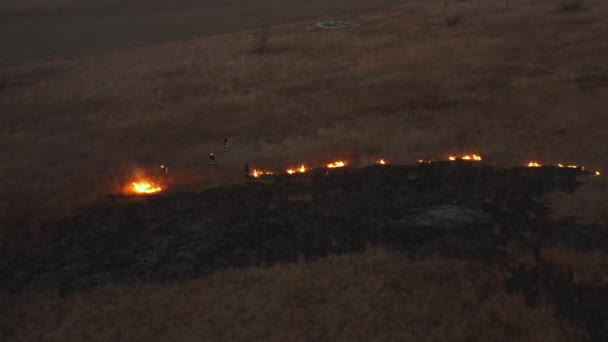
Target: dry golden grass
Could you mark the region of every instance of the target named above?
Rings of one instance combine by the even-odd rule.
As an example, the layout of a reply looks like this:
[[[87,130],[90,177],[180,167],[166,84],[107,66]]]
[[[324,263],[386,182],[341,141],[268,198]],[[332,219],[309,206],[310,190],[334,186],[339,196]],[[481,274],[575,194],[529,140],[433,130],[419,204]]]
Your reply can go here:
[[[594,2],[575,17],[556,10],[555,0],[511,2],[511,10],[505,12],[502,1],[453,2],[453,11],[465,19],[461,25],[445,27],[441,2],[415,1],[393,9],[364,12],[345,19],[360,23],[361,27],[331,32],[305,29],[312,21],[270,28],[269,53],[252,55],[248,31],[95,54],[74,58],[8,68],[9,86],[0,93],[0,192],[0,210],[15,220],[63,215],[113,189],[136,167],[155,169],[164,162],[179,176],[201,185],[239,181],[244,163],[279,169],[303,161],[318,164],[335,157],[347,157],[355,165],[368,163],[380,155],[396,163],[409,163],[420,157],[441,157],[450,153],[481,152],[490,163],[509,166],[535,159],[548,163],[576,163],[607,171],[608,149],[602,142],[608,140],[608,120],[605,115],[608,87],[580,89],[578,80],[608,76],[608,31],[605,24],[608,2]],[[218,168],[209,171],[206,158],[209,152],[218,153]],[[228,154],[221,153],[223,136],[231,137],[232,149]],[[602,209],[606,209],[605,193],[599,193]]]
[[[569,272],[573,273],[575,283],[589,285],[597,287],[604,287],[608,286],[608,253],[600,250],[590,251],[574,251],[557,247],[542,249],[541,254],[542,258]]]
[[[419,262],[410,261],[383,250],[370,249],[362,255],[333,256],[314,262],[302,262],[255,269],[222,271],[203,279],[175,284],[130,286],[109,286],[64,298],[48,293],[26,294],[0,297],[5,308],[11,307],[11,315],[2,316],[1,325],[5,338],[26,341],[55,341],[78,340],[103,341],[130,340],[172,340],[246,341],[257,340],[284,341],[317,340],[329,341],[346,340],[423,340],[434,341],[457,340],[561,341],[581,339],[582,335],[568,324],[556,319],[552,308],[544,303],[530,308],[520,296],[505,295],[503,284],[506,275],[474,262],[461,262],[438,259]]]

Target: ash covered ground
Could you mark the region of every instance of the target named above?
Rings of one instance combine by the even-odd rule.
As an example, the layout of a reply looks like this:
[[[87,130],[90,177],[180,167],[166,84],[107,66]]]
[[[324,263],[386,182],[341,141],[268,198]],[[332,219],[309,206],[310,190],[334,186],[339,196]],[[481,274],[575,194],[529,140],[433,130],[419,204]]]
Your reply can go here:
[[[608,248],[606,229],[592,229],[575,224],[574,219],[551,221],[543,196],[552,191],[574,192],[585,176],[581,170],[549,167],[498,169],[482,164],[463,162],[437,162],[410,166],[375,166],[359,169],[317,169],[305,174],[269,176],[230,188],[214,188],[198,193],[174,189],[156,196],[138,197],[109,196],[79,215],[47,223],[42,230],[48,249],[27,259],[5,254],[2,259],[0,285],[1,291],[18,292],[33,288],[56,287],[65,295],[81,290],[109,283],[153,283],[195,278],[229,267],[244,267],[294,261],[300,258],[313,259],[328,255],[358,252],[370,245],[379,245],[399,252],[406,258],[422,259],[437,254],[450,258],[479,260],[510,271],[507,289],[522,294],[530,304],[549,299],[554,303],[560,315],[585,327],[593,339],[608,339],[608,311],[603,304],[608,302],[608,288],[575,284],[571,275],[543,261],[539,254],[542,248],[557,246],[574,250],[604,250]],[[514,245],[533,254],[538,261],[533,268],[514,267],[505,249]]]

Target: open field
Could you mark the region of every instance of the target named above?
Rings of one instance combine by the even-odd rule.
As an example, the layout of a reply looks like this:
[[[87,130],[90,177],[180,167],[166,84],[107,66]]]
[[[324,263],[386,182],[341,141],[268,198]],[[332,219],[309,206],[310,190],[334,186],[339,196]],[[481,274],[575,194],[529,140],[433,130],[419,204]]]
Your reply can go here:
[[[451,261],[440,258],[423,261],[411,261],[381,249],[371,249],[361,255],[334,256],[315,262],[299,262],[246,270],[226,270],[200,280],[164,285],[109,286],[63,298],[49,293],[32,294],[25,296],[0,296],[3,305],[12,307],[16,315],[1,322],[0,330],[21,341],[56,341],[77,340],[106,341],[126,340],[283,341],[387,340],[427,340],[431,341],[462,340],[573,341],[583,339],[585,333],[555,318],[554,307],[545,302],[530,308],[521,296],[506,294],[503,284],[507,274],[475,262]]]
[[[21,293],[0,292],[0,322],[0,340],[166,340],[335,339],[524,340],[606,340],[607,262],[608,174],[608,2],[587,0],[584,11],[560,11],[557,0],[511,0],[507,11],[502,0],[450,1],[452,14],[447,25],[442,1],[412,0],[397,7],[335,15],[361,25],[347,30],[325,31],[314,28],[317,14],[362,7],[373,1],[303,2],[292,12],[271,10],[285,2],[270,0],[246,7],[241,0],[199,4],[183,0],[171,5],[155,0],[147,12],[135,11],[144,1],[106,2],[103,8],[80,0],[9,0],[0,4],[0,33],[21,30],[31,20],[37,24],[8,40],[0,59],[20,62],[6,67],[6,82],[0,89],[0,283],[24,285]],[[223,188],[243,182],[243,164],[279,171],[304,162],[313,167],[343,157],[354,167],[368,165],[381,156],[393,164],[410,164],[421,158],[445,159],[449,154],[478,153],[498,168],[461,175],[446,166],[447,177],[423,179],[410,170],[398,177],[386,175],[349,185],[341,178],[325,188],[305,177],[293,181],[297,190],[312,186],[316,191],[292,194],[287,186],[274,191],[265,183]],[[551,177],[532,178],[530,170],[516,171],[523,187],[499,180],[510,173],[499,169],[529,162],[576,164],[604,172],[602,177],[587,177],[575,194],[555,193],[545,200],[553,207],[548,214],[541,201]],[[137,172],[157,173],[159,164],[169,165],[173,192],[150,198],[103,197],[118,191]],[[429,231],[424,224],[429,215],[483,215],[494,209],[492,220]],[[262,31],[239,29],[269,25],[265,52],[255,53]],[[209,152],[217,153],[217,165],[212,169],[206,164]],[[231,151],[223,152],[223,137],[230,137]],[[54,24],[57,30],[41,33],[40,28]],[[299,254],[316,260],[292,262]],[[484,183],[483,172],[499,175]],[[574,180],[556,173],[556,182]],[[578,219],[552,220],[573,215]],[[126,26],[138,28],[121,34]],[[424,167],[444,167],[437,162]]]
[[[326,16],[347,11],[398,4],[405,0],[346,0],[334,1],[312,0],[305,1],[259,0],[252,1],[240,0],[129,0],[125,1],[113,0],[3,0],[0,4],[0,36],[2,40],[0,64],[15,64],[33,60],[84,52],[90,52],[178,39],[201,35],[231,32],[322,16]]]
[[[300,162],[319,164],[336,157],[350,158],[353,163],[366,163],[380,155],[394,162],[410,162],[420,157],[445,157],[448,153],[479,152],[492,164],[513,166],[535,159],[548,163],[578,163],[594,169],[607,170],[608,119],[605,114],[608,89],[608,33],[604,19],[608,12],[608,3],[594,2],[576,16],[556,10],[555,1],[513,3],[512,11],[503,10],[501,1],[470,1],[453,3],[453,10],[464,19],[461,25],[446,27],[441,5],[419,0],[400,7],[363,13],[349,19],[362,25],[349,30],[333,31],[305,30],[313,21],[271,28],[268,53],[253,55],[250,31],[95,54],[91,56],[7,68],[7,85],[0,93],[0,168],[1,210],[14,218],[59,216],[111,190],[136,167],[156,169],[161,162],[170,165],[174,176],[204,185],[240,181],[243,163],[278,169]],[[590,188],[592,215],[604,220],[606,181],[600,178]],[[218,168],[210,171],[205,163],[209,151],[218,153]],[[231,137],[232,151],[227,154],[219,153],[223,136]]]

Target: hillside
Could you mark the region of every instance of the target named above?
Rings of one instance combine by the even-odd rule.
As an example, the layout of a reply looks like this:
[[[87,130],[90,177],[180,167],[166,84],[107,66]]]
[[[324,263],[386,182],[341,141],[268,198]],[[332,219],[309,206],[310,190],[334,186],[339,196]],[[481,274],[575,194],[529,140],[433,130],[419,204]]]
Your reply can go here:
[[[608,117],[604,114],[608,104],[608,2],[586,0],[584,8],[564,10],[556,0],[506,1],[447,1],[410,0],[396,7],[354,10],[368,1],[340,1],[324,7],[316,0],[301,3],[301,11],[265,11],[280,3],[270,0],[259,6],[264,28],[247,30],[255,16],[240,2],[150,2],[149,12],[138,12],[139,1],[103,2],[12,0],[0,4],[0,30],[25,27],[24,18],[55,18],[57,30],[23,29],[23,40],[13,36],[11,58],[0,79],[0,308],[0,339],[5,340],[312,340],[421,340],[608,340],[608,243]],[[140,197],[123,191],[142,175],[160,182],[163,191]],[[329,18],[353,23],[347,30],[324,30],[314,24]],[[274,175],[246,180],[242,170],[246,163],[252,168],[274,171]],[[77,24],[98,13],[116,22]],[[483,161],[449,160],[448,156],[476,153]],[[346,168],[312,168],[338,160],[348,161]],[[305,164],[309,172],[288,175],[285,170]],[[200,11],[214,20],[198,26]],[[66,34],[63,44],[44,38]],[[235,15],[245,19],[236,26],[229,26]],[[216,155],[216,165],[208,166],[209,153]],[[231,148],[224,152],[223,140],[228,136]],[[25,60],[49,54],[54,58]]]

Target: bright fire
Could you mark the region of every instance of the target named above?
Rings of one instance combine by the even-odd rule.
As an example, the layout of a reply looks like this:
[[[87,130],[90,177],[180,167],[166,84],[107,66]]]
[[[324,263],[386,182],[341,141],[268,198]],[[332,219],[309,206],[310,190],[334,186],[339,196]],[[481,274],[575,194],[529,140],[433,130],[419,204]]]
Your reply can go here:
[[[469,161],[481,161],[482,159],[483,158],[479,155],[475,154],[470,154],[472,155],[465,155],[459,158],[453,155],[451,155],[447,158],[451,161],[455,161],[458,159]]]
[[[600,176],[601,175],[600,171],[595,171],[594,174],[596,176]]]
[[[386,165],[386,163],[384,159],[380,159],[376,161],[377,164],[382,165]]]
[[[303,163],[299,168],[295,169],[287,169],[286,172],[291,175],[297,173],[304,173],[308,170],[307,169]]]
[[[580,167],[577,165],[566,165],[559,163],[558,166],[560,168],[572,168],[577,169]]]
[[[163,190],[161,187],[150,182],[146,181],[141,181],[139,182],[133,182],[131,183],[132,187],[131,186],[131,191],[136,194],[150,194],[159,192]]]
[[[346,166],[346,162],[344,161],[337,161],[326,165],[328,169],[329,168],[338,168]]]
[[[273,175],[274,173],[270,171],[260,170],[254,169],[252,173],[252,175],[254,178],[258,178],[265,175]]]
[[[530,161],[528,165],[526,166],[531,167],[542,167],[542,164],[539,163],[534,161]]]
[[[474,154],[472,155],[466,155],[461,158],[464,160],[469,160],[480,161],[482,160],[481,156]]]

